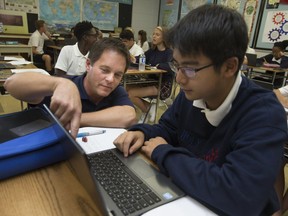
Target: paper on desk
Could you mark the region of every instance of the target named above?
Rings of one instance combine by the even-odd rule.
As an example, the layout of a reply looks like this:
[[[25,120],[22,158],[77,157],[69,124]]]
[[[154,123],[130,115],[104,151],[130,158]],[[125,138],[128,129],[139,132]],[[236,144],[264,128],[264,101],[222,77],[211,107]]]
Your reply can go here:
[[[22,61],[26,60],[22,57],[7,56],[4,56],[4,60],[7,61],[14,61],[12,60],[18,61]]]
[[[120,134],[126,131],[125,129],[117,128],[108,128],[90,127],[84,127],[79,129],[79,132],[88,132],[98,130],[106,130],[106,132],[102,134],[87,136],[87,142],[83,142],[81,137],[76,139],[79,144],[85,152],[87,154],[115,148],[115,146],[113,142]]]
[[[214,216],[218,215],[214,213],[210,210],[195,200],[188,196],[186,196],[176,200],[153,209],[142,215],[145,216],[160,216],[158,215],[173,216],[177,215],[186,216],[196,215],[199,216]]]
[[[7,62],[13,65],[24,65],[31,64],[33,63],[25,60],[15,60],[13,61]]]
[[[36,72],[47,75],[50,75],[48,72],[42,69],[36,68],[32,69],[11,69],[11,72],[13,73],[17,73],[32,72]]]

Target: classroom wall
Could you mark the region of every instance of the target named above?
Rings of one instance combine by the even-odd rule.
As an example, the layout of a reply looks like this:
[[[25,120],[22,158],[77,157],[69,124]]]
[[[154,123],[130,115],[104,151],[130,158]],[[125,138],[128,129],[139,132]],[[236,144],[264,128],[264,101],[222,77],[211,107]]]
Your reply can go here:
[[[152,35],[154,29],[157,25],[158,23],[159,3],[160,0],[133,0],[132,13],[132,28],[134,29],[135,33],[135,40],[137,40],[138,32],[140,30],[145,30],[147,33],[148,41],[151,41]]]

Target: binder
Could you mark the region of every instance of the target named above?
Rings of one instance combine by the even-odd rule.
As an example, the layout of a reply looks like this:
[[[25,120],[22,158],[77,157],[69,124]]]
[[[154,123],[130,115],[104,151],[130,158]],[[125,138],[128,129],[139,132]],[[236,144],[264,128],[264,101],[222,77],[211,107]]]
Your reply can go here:
[[[0,179],[4,179],[42,167],[64,160],[68,158],[65,154],[61,142],[61,137],[54,128],[56,124],[44,110],[40,108],[33,108],[31,109],[9,114],[3,115],[0,116]]]

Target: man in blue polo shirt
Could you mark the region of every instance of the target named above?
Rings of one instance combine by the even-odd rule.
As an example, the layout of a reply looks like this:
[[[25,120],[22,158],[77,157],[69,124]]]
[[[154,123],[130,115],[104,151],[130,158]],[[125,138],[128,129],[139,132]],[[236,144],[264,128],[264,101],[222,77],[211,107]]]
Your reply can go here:
[[[125,128],[130,126],[136,122],[136,113],[133,105],[123,87],[119,85],[120,82],[129,65],[130,57],[129,52],[121,41],[113,38],[105,38],[93,44],[90,51],[86,64],[86,73],[80,76],[71,76],[69,79],[65,78],[49,76],[37,73],[29,73],[13,75],[5,82],[4,86],[14,97],[32,104],[48,104],[50,108],[60,120],[65,127],[70,130],[75,137],[79,126],[120,127]]]

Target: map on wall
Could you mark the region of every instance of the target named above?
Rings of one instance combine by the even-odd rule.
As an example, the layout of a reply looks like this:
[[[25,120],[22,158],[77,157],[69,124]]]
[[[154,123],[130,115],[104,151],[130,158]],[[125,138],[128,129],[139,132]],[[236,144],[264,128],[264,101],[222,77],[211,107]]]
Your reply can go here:
[[[207,3],[213,3],[213,0],[182,0],[181,12],[181,16],[180,18],[184,17],[188,12],[194,9],[199,6],[203,5]]]
[[[57,33],[70,31],[71,27],[73,26],[80,21],[80,0],[79,1],[71,0],[39,0],[40,10],[39,14],[40,18],[41,19],[45,20],[46,23],[50,32],[54,32],[57,31]]]
[[[92,22],[94,26],[95,26],[102,30],[114,30],[114,27],[118,27],[118,19],[119,3],[111,2],[100,1],[90,0],[83,0],[83,20],[87,20]]]

